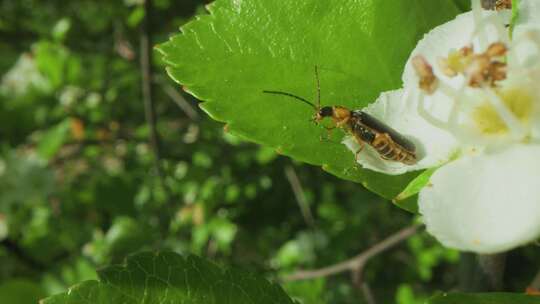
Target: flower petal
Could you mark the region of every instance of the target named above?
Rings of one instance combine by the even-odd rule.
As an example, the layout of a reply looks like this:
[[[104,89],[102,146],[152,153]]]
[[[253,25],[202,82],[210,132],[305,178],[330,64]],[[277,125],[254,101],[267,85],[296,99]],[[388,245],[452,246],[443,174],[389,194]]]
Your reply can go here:
[[[448,161],[458,148],[457,143],[453,136],[447,132],[432,125],[419,115],[417,110],[418,104],[418,96],[407,96],[403,90],[397,90],[382,93],[376,101],[362,110],[380,120],[413,142],[416,146],[418,163],[414,165],[406,165],[399,162],[383,160],[373,148],[367,145],[358,156],[358,162],[365,168],[379,172],[395,175],[411,171],[423,169],[438,166]],[[351,151],[355,152],[359,150],[359,145],[354,138],[349,137],[343,142],[348,146]],[[449,106],[445,109],[441,109],[440,112],[449,111]]]
[[[519,66],[523,68],[529,69],[539,64],[540,40],[540,1],[536,0],[519,0],[518,17],[513,28],[512,51],[509,57],[509,61],[510,65]]]
[[[466,46],[473,45],[476,51],[483,51],[491,43],[500,41],[505,42],[509,41],[508,31],[504,28],[504,24],[508,23],[509,15],[506,13],[499,13],[492,11],[481,10],[479,13],[479,20],[475,20],[473,12],[469,12],[459,15],[454,19],[433,29],[429,32],[420,40],[407,61],[402,78],[405,87],[413,86],[418,87],[418,78],[412,64],[411,59],[419,55],[423,56],[430,64],[436,67],[439,58],[448,56],[450,51],[454,51]],[[442,73],[441,69],[435,67],[434,71],[437,78],[442,79],[456,89],[459,87],[460,83],[457,79],[448,77]]]
[[[446,246],[466,251],[472,251],[485,254],[501,252],[532,241],[540,236],[540,157],[540,145],[517,145],[504,150],[478,156],[465,156],[441,168],[431,177],[430,184],[421,191],[419,198],[420,213],[424,216],[427,230]]]
[[[540,29],[540,1],[536,0],[520,0],[518,3],[518,18],[515,24],[514,33],[518,33],[524,30],[531,29]]]

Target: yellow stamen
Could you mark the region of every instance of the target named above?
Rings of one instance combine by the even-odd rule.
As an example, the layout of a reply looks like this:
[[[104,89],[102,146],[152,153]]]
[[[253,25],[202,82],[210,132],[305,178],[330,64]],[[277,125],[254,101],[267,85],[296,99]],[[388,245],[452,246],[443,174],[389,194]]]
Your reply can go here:
[[[504,90],[498,90],[496,93],[510,112],[514,115],[519,122],[526,124],[529,120],[533,110],[533,99],[531,95],[527,90],[520,88],[511,88]],[[487,101],[485,101],[473,111],[472,116],[476,127],[483,133],[487,135],[498,135],[506,133],[510,130],[507,125],[500,116],[496,109]]]

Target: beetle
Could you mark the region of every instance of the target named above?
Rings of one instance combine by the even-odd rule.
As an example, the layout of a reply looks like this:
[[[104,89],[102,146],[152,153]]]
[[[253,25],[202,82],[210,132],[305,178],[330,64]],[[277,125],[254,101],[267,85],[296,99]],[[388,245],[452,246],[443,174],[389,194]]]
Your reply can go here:
[[[400,162],[407,165],[412,165],[417,162],[416,149],[415,145],[408,139],[397,131],[371,115],[361,110],[351,110],[342,106],[325,106],[321,107],[320,96],[320,85],[318,71],[316,66],[315,71],[317,90],[317,105],[303,98],[290,93],[279,91],[264,90],[263,93],[281,95],[287,96],[298,100],[312,107],[315,111],[312,121],[318,125],[324,118],[331,118],[334,123],[333,127],[326,127],[329,131],[335,128],[341,128],[345,130],[354,137],[360,146],[360,148],[356,153],[356,159],[364,147],[364,144],[368,144],[374,148],[382,159]]]

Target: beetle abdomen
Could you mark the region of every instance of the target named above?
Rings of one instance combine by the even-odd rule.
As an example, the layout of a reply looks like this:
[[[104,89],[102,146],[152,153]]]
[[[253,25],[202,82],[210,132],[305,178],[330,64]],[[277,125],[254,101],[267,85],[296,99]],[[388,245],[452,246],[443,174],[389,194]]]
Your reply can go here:
[[[375,138],[371,144],[375,148],[379,154],[383,159],[395,161],[410,165],[417,162],[415,153],[407,150],[403,147],[394,142],[392,138],[386,132],[381,134],[376,134]]]

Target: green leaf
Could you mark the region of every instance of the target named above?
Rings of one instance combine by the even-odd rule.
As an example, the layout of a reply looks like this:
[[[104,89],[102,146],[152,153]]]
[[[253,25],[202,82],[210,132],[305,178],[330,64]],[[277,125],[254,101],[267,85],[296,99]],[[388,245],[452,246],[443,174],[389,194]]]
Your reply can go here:
[[[540,297],[536,296],[529,296],[524,294],[506,293],[479,293],[475,294],[457,293],[453,293],[449,294],[444,294],[433,297],[428,303],[431,304],[502,304],[536,304],[540,303]]]
[[[375,99],[380,92],[401,87],[401,72],[411,51],[422,34],[455,16],[460,11],[452,0],[412,0],[406,1],[384,0],[347,1],[341,0],[298,0],[278,1],[256,0],[218,0],[209,6],[210,15],[202,15],[195,21],[184,26],[181,33],[158,47],[168,66],[169,75],[189,92],[204,102],[201,106],[212,118],[226,123],[229,132],[260,144],[270,146],[280,153],[311,164],[318,165],[339,177],[361,183],[369,189],[388,198],[394,198],[416,174],[391,177],[361,169],[355,162],[354,154],[339,143],[342,133],[336,131],[331,141],[320,141],[321,136],[326,136],[326,130],[309,122],[314,110],[305,104],[284,96],[262,94],[263,89],[285,91],[313,100],[316,94],[314,66],[319,66],[322,100],[323,105],[342,105],[352,109],[362,109]]]
[[[392,200],[392,203],[398,207],[412,213],[418,214],[418,195],[414,195],[412,196],[407,198],[399,201],[395,199]]]
[[[510,35],[512,35],[513,31],[514,28],[519,18],[519,10],[520,0],[512,0],[512,12],[510,26]]]
[[[66,119],[50,129],[46,131],[40,142],[37,148],[38,153],[43,159],[48,160],[52,158],[59,150],[67,139],[68,139],[70,127],[70,120]]]
[[[431,168],[423,172],[411,181],[403,191],[399,195],[394,198],[394,203],[399,204],[399,202],[409,198],[419,193],[423,187],[427,185],[431,177],[439,167],[435,168]]]
[[[113,261],[120,261],[129,253],[138,251],[151,244],[156,237],[154,231],[146,225],[126,216],[120,216],[115,218],[112,225],[109,229],[104,237],[97,237],[88,251],[96,262],[101,265]]]
[[[37,284],[33,282],[28,280],[18,279],[14,279],[6,281],[0,285],[0,303],[32,304],[37,303],[37,301],[45,295],[45,294],[41,287]]]
[[[33,52],[35,56],[35,60],[39,71],[55,89],[59,89],[65,84],[75,84],[79,80],[80,76],[84,74],[81,61],[79,57],[75,56],[65,47],[58,43],[46,41],[40,41],[33,46]]]
[[[30,205],[34,206],[46,203],[48,198],[57,188],[54,182],[54,174],[52,170],[44,166],[43,162],[36,159],[19,155],[14,151],[8,151],[5,155],[1,155],[0,160],[0,213],[7,213],[13,206],[20,205]],[[14,217],[8,217],[8,219],[14,220]]]
[[[61,41],[64,40],[71,27],[71,20],[68,18],[62,18],[53,26],[52,30],[52,34],[53,38],[57,41]]]
[[[462,12],[469,11],[471,10],[471,1],[469,0],[454,0],[454,1],[456,5]]]
[[[160,253],[142,253],[134,255],[128,258],[125,265],[119,266],[111,266],[99,271],[99,281],[88,281],[71,288],[68,292],[45,299],[41,304],[110,303],[121,303],[170,304],[174,303],[195,304],[234,304],[263,304],[294,303],[278,285],[271,283],[259,276],[234,269],[224,269],[203,259],[193,256],[186,258],[171,252]]]

